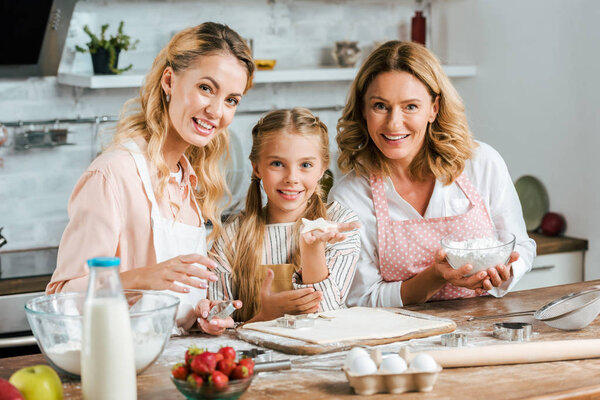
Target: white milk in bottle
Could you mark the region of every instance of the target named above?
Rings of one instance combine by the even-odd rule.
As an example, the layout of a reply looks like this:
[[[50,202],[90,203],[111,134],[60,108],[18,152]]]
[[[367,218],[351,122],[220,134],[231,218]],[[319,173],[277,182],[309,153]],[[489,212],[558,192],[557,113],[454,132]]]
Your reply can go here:
[[[88,400],[135,400],[137,396],[135,360],[128,306],[122,290],[118,272],[120,261],[117,257],[102,257],[88,260],[88,265],[90,269],[90,277],[86,299],[84,307],[82,348],[81,355],[81,376],[83,399]]]

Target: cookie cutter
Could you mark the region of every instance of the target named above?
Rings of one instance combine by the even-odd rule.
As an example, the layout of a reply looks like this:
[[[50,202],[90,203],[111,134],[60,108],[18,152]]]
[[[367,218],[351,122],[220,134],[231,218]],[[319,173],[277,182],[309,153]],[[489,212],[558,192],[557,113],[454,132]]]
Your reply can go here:
[[[493,336],[499,339],[509,341],[529,341],[531,337],[532,333],[532,324],[523,322],[502,322],[500,323],[495,323],[494,325]]]
[[[441,335],[441,345],[449,347],[459,347],[466,346],[468,341],[466,334],[462,333],[450,333]]]
[[[277,327],[296,329],[311,327],[313,327],[315,323],[315,319],[313,316],[312,318],[304,314],[300,315],[289,315],[287,314],[282,317],[276,319]]]
[[[214,318],[224,319],[231,315],[235,310],[235,308],[232,301],[223,301],[218,303],[212,307],[206,319],[210,322]]]
[[[248,350],[240,350],[236,352],[238,360],[245,357],[254,359],[257,362],[268,362],[272,361],[273,351],[271,350],[264,350],[256,348],[252,348]]]

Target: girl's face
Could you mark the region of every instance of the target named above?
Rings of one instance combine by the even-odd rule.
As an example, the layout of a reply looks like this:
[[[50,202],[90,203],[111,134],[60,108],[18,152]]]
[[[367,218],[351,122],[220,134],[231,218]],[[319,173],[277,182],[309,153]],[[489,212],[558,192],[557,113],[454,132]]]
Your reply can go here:
[[[171,67],[167,67],[164,72],[161,83],[166,94],[170,95],[169,110],[170,124],[169,135],[170,139],[180,144],[184,150],[190,145],[202,147],[208,144],[215,134],[226,128],[231,122],[246,86],[247,80],[247,72],[238,59],[229,54],[217,54],[198,57],[187,70],[175,73]]]
[[[365,119],[370,137],[385,157],[402,167],[407,167],[419,151],[423,145],[428,123],[432,123],[436,118],[438,110],[438,98],[433,101],[425,85],[410,73],[402,71],[383,72],[376,76],[365,93],[363,114]]]
[[[320,155],[321,143],[318,135],[305,136],[300,134],[281,132],[263,144],[257,163],[253,163],[254,172],[262,181],[268,200],[268,223],[275,223],[294,222],[301,218],[307,206],[308,201],[315,191],[321,177],[326,169]]]

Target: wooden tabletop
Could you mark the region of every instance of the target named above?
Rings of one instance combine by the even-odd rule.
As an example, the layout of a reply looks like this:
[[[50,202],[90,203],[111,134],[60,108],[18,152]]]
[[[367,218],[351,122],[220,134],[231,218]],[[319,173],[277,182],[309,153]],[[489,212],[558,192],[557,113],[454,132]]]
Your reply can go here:
[[[600,398],[600,359],[551,362],[544,363],[444,369],[440,374],[432,392],[426,393],[411,392],[400,395],[381,394],[368,396],[369,399],[397,398],[406,399],[460,399],[465,398],[508,399],[537,398],[554,399],[577,398],[585,399]],[[550,301],[569,293],[600,284],[596,281],[510,293],[503,298],[483,297],[470,299],[436,302],[406,308],[415,311],[453,319],[457,325],[457,331],[467,333],[469,340],[477,338],[503,343],[491,337],[492,324],[506,319],[467,321],[468,316],[492,315],[506,312],[537,309]],[[351,399],[361,397],[354,394],[342,372],[304,368],[285,371],[262,373],[255,378],[242,400],[258,399],[263,400],[284,398],[288,400],[305,399]],[[253,346],[235,339],[233,331],[218,338],[199,335],[171,339],[167,348],[156,363],[138,377],[138,399],[183,399],[169,379],[170,365],[182,358],[186,347],[192,343],[208,348],[230,344],[238,349],[247,349]],[[517,317],[510,320],[533,322],[535,341],[600,338],[600,317],[585,329],[573,332],[554,329],[529,317]],[[4,359],[0,359],[0,377],[6,379],[16,370],[22,367],[46,362],[40,354]],[[81,399],[80,383],[63,377],[65,399]],[[409,345],[413,348],[432,343],[436,338],[412,340]],[[273,352],[274,359],[286,359],[294,356]],[[393,345],[397,349],[407,343],[395,343],[381,348],[385,351]],[[302,360],[317,360],[313,365],[319,365],[318,356],[308,356]]]

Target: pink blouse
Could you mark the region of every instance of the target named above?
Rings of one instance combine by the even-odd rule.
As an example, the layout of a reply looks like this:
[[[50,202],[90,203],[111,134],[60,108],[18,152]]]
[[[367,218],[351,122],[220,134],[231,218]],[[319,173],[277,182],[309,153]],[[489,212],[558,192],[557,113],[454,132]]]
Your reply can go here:
[[[116,256],[121,258],[120,272],[124,272],[135,268],[156,264],[150,218],[150,203],[146,195],[133,158],[129,152],[123,148],[106,152],[94,160],[78,181],[71,195],[68,206],[69,222],[63,234],[59,247],[56,268],[46,289],[47,294],[72,291],[85,291],[87,287],[88,275],[87,259],[104,256]],[[183,179],[180,186],[172,176],[168,182],[166,194],[158,199],[161,215],[170,216],[180,222],[199,227],[200,218],[194,204],[192,188],[197,185],[197,178],[187,158],[183,155],[180,161],[183,171]],[[158,186],[156,169],[146,157],[153,187]],[[143,140],[135,139],[144,154],[148,144]]]

